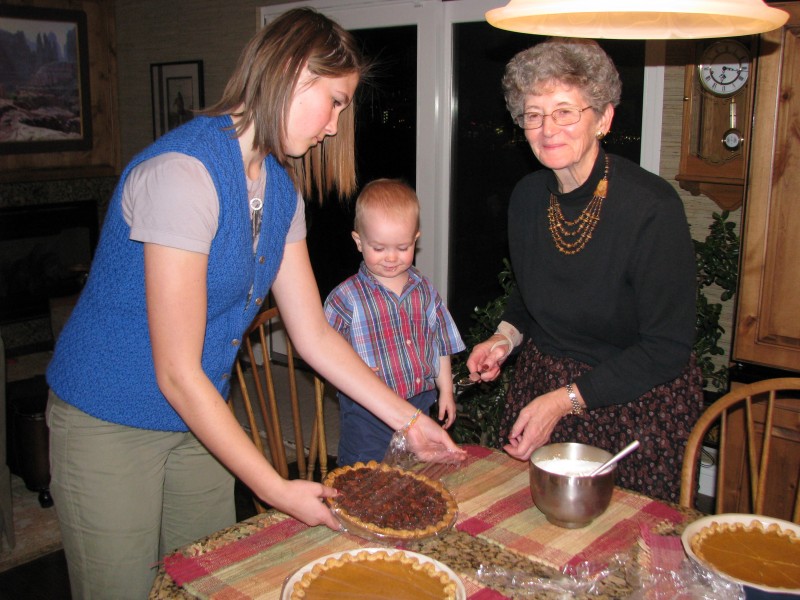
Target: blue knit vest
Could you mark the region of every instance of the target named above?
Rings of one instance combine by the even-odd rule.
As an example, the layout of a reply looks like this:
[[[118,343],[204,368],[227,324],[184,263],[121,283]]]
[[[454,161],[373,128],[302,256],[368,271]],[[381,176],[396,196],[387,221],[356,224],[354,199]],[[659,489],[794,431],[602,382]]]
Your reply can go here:
[[[157,385],[148,328],[144,284],[143,243],[129,240],[130,228],[125,221],[121,209],[122,189],[132,168],[147,159],[166,152],[180,152],[202,161],[213,181],[219,201],[218,229],[210,247],[207,278],[207,319],[202,359],[203,370],[223,397],[228,397],[231,371],[242,335],[260,309],[253,299],[266,297],[281,262],[286,236],[297,205],[296,189],[286,171],[269,155],[265,161],[267,180],[260,237],[254,254],[246,183],[241,152],[229,117],[197,117],[163,136],[133,159],[123,172],[110,204],[88,281],[71,316],[60,335],[47,374],[48,384],[59,397],[92,416],[118,424],[161,431],[185,431],[189,429],[165,398]],[[246,301],[252,284],[252,300]]]

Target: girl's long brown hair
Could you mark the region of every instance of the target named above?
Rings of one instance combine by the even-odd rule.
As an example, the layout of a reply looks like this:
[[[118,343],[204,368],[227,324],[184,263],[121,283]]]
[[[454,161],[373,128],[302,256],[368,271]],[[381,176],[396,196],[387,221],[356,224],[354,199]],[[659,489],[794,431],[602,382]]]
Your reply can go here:
[[[285,154],[282,141],[286,138],[286,123],[293,94],[304,65],[314,76],[336,78],[355,73],[363,80],[370,67],[352,35],[338,24],[311,8],[296,8],[288,11],[274,20],[249,41],[243,50],[219,101],[202,112],[214,116],[229,114],[239,117],[235,133],[239,135],[252,124],[254,128],[253,149],[266,154],[270,153],[289,170],[305,197],[316,194],[319,199],[334,191],[342,198],[350,196],[356,191],[354,147],[355,143],[355,108],[352,103],[340,114],[337,134],[310,149],[303,157],[293,158]]]

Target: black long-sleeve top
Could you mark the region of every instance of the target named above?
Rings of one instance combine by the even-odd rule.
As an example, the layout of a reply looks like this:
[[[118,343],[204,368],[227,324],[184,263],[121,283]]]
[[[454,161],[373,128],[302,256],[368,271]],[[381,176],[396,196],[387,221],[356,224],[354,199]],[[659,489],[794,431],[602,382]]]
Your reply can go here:
[[[503,319],[514,325],[545,354],[574,358],[594,367],[575,381],[588,408],[630,402],[655,386],[675,378],[687,364],[695,336],[696,308],[696,270],[695,257],[684,208],[679,196],[666,181],[621,156],[609,155],[608,194],[602,206],[599,223],[586,247],[574,256],[557,251],[547,224],[550,192],[556,195],[565,218],[573,221],[589,202],[603,173],[605,153],[601,150],[590,177],[580,188],[560,195],[554,173],[546,168],[526,176],[514,187],[509,208],[509,247],[517,288],[510,298]]]

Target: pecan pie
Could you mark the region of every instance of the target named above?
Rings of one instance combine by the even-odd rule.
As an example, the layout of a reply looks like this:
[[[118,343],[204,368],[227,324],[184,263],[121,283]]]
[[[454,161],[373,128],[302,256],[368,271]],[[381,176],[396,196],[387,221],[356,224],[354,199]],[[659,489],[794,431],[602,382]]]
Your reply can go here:
[[[774,588],[800,589],[800,540],[792,530],[782,529],[779,525],[774,523],[765,527],[760,521],[754,519],[749,526],[739,522],[733,523],[719,523],[715,521],[695,534],[691,540],[691,547],[696,556],[719,571],[739,580]]]
[[[291,591],[290,600],[334,600],[338,598],[350,600],[357,598],[365,600],[391,598],[395,600],[455,600],[458,587],[449,574],[439,569],[433,563],[420,561],[417,557],[402,551],[371,551],[363,550],[329,558],[314,566],[295,583]]]
[[[420,539],[444,531],[452,525],[456,517],[457,505],[451,493],[439,482],[420,474],[372,461],[366,464],[360,462],[334,470],[325,479],[324,484],[339,490],[339,496],[327,499],[335,514],[352,530],[372,536],[402,540]]]

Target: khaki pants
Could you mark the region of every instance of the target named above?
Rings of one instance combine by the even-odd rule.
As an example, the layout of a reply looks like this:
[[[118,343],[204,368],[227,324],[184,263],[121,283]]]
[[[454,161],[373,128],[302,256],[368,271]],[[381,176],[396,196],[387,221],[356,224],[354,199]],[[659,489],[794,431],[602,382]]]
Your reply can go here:
[[[234,479],[199,442],[193,434],[144,430],[114,424],[97,419],[62,401],[51,391],[47,411],[47,421],[50,431],[51,490],[59,520],[68,567],[73,599],[147,599],[155,575],[158,561],[170,550],[235,523],[235,508],[233,490]]]

